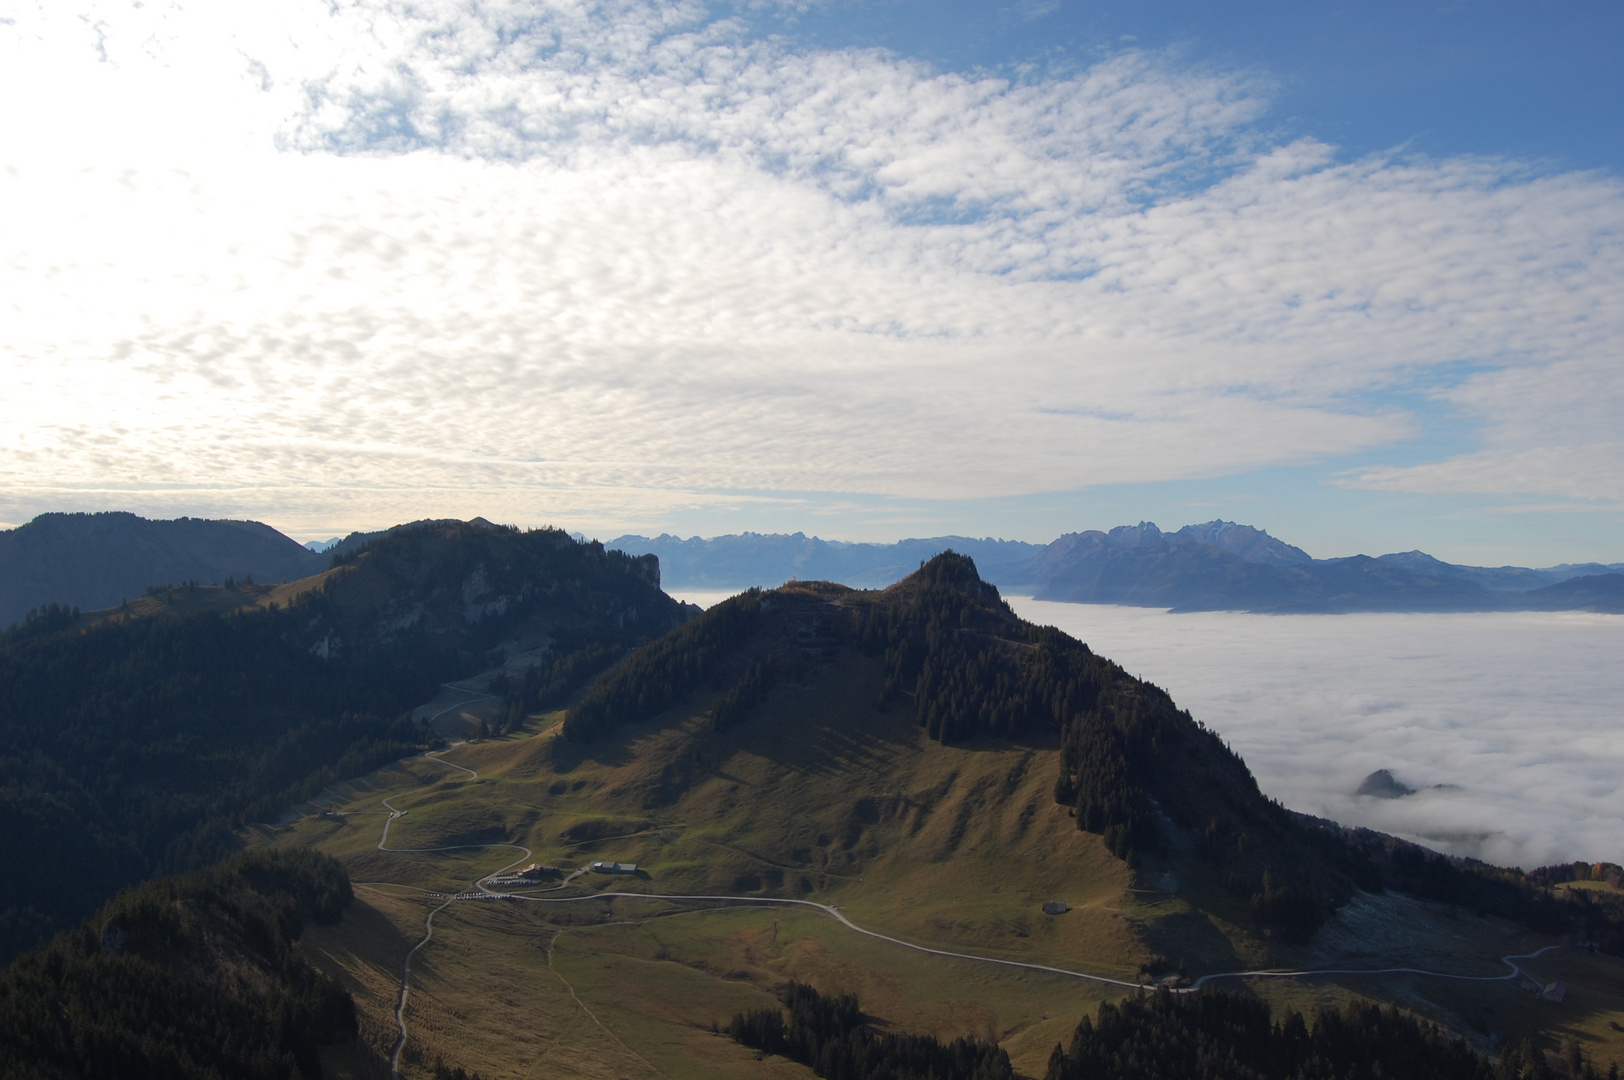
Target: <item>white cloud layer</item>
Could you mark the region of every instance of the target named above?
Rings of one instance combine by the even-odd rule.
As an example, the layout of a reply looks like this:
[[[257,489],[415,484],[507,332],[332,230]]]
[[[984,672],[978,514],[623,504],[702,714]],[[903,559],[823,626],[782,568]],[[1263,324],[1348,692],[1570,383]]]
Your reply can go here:
[[[1573,613],[1274,616],[1224,612],[1172,614],[1152,609],[1045,602],[1012,596],[1010,603],[1023,618],[1060,627],[1135,674],[1167,689],[1181,706],[1226,738],[1248,763],[1263,790],[1293,809],[1401,835],[1439,850],[1523,868],[1579,859],[1624,862],[1624,666],[1624,617]],[[1418,793],[1391,801],[1353,795],[1363,777],[1383,767]]]
[[[249,512],[291,529],[384,524],[428,513],[639,526],[676,507],[812,490],[956,499],[1224,473],[1387,446],[1426,425],[1391,395],[1418,387],[1479,424],[1483,446],[1436,464],[1365,471],[1347,482],[1401,490],[1518,491],[1624,501],[1615,426],[1624,398],[1616,341],[1624,340],[1624,188],[1602,175],[1538,175],[1498,160],[1337,160],[1326,145],[1267,139],[1262,91],[1246,80],[1129,52],[1078,72],[1013,81],[942,74],[879,51],[814,52],[747,38],[697,5],[293,3],[263,6],[14,5],[0,36],[0,317],[0,513],[17,519],[54,504]]]

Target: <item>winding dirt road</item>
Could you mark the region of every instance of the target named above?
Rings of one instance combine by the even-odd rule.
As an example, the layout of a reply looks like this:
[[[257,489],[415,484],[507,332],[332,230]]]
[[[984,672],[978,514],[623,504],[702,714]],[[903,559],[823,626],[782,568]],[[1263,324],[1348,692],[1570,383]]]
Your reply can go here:
[[[930,947],[871,930],[852,922],[837,906],[800,899],[750,896],[603,891],[568,897],[548,897],[488,889],[486,882],[533,857],[529,848],[505,843],[456,845],[425,848],[392,848],[387,846],[390,824],[407,813],[392,806],[388,798],[382,801],[388,812],[377,846],[378,851],[407,854],[429,854],[457,850],[506,848],[523,852],[518,860],[473,882],[476,891],[449,895],[426,915],[424,936],[406,953],[395,1014],[399,1033],[390,1061],[393,1080],[400,1080],[399,1064],[408,1036],[405,1014],[409,991],[412,959],[419,950],[433,940],[433,922],[436,915],[455,902],[502,900],[536,904],[565,904],[598,901],[606,898],[809,908],[821,912],[855,933],[925,954],[1039,972],[1134,990],[1148,989],[1145,984],[1046,965],[964,953]],[[1465,975],[1405,967],[1367,969],[1252,970],[1214,973],[1199,977],[1189,987],[1173,988],[1172,993],[1196,993],[1209,983],[1223,979],[1386,975],[1403,974],[1465,982],[1493,982],[1513,980],[1525,974],[1517,962],[1533,959],[1563,947],[1554,944],[1527,954],[1508,955],[1499,958],[1511,971],[1500,975]],[[425,757],[478,778],[478,772],[440,757],[454,747],[436,754],[426,752]],[[547,892],[561,890],[586,871],[578,870]],[[416,889],[399,882],[367,882],[361,884]],[[419,890],[432,897],[442,895]]]

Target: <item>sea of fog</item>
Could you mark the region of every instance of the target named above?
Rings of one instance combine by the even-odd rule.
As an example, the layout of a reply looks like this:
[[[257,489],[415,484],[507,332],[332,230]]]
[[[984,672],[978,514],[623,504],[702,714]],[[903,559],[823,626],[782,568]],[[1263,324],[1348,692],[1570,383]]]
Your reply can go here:
[[[1063,629],[1136,675],[1158,684],[1242,754],[1264,791],[1294,809],[1407,837],[1435,849],[1523,867],[1577,859],[1624,862],[1624,616],[1577,613],[1266,615],[1226,612],[1171,614],[1158,609],[1058,603],[1011,595],[1007,600],[1022,618]],[[1417,792],[1400,799],[1355,796],[1362,778],[1382,767]],[[677,593],[706,607],[728,593]]]

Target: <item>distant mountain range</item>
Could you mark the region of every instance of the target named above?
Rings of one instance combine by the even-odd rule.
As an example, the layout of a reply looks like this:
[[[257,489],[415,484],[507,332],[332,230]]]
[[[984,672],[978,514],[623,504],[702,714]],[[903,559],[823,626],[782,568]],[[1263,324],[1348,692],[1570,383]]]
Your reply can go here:
[[[948,549],[971,556],[987,581],[1025,581],[1021,569],[1046,550],[1042,544],[955,536],[903,540],[892,544],[860,543],[825,540],[803,534],[765,534],[749,532],[706,539],[697,536],[686,540],[667,534],[652,538],[626,534],[606,543],[606,547],[632,554],[654,554],[659,558],[665,586],[694,589],[743,589],[755,586],[776,586],[790,580],[829,580],[860,588],[884,587],[904,578],[929,559]]]
[[[934,554],[950,549],[973,557],[984,578],[1008,592],[1029,593],[1038,599],[1203,610],[1316,613],[1387,611],[1589,610],[1624,613],[1624,564],[1568,564],[1542,569],[1468,566],[1445,563],[1419,551],[1318,560],[1259,529],[1231,522],[1213,521],[1165,533],[1152,523],[1067,534],[1047,545],[953,536],[906,540],[893,544],[858,544],[794,535],[749,533],[711,538],[621,536],[607,545],[634,554],[655,554],[661,561],[665,587],[681,589],[740,589],[755,585],[772,586],[790,579],[839,581],[861,587],[880,587],[898,580]]]
[[[798,580],[830,580],[865,589],[890,585],[946,549],[972,556],[983,578],[1007,592],[1048,600],[1201,610],[1318,613],[1377,611],[1586,610],[1624,614],[1624,564],[1566,564],[1542,569],[1456,565],[1418,551],[1320,560],[1254,526],[1213,520],[1166,533],[1152,523],[1065,534],[1048,545],[955,535],[886,544],[842,542],[795,534],[744,533],[707,538],[620,536],[604,546],[631,554],[657,556],[656,582],[675,590],[737,590]],[[29,609],[55,603],[95,610],[140,597],[150,588],[193,581],[204,585],[248,578],[260,583],[282,583],[307,577],[395,532],[444,522],[420,522],[305,546],[259,522],[194,519],[155,521],[120,513],[47,514],[0,534],[0,628],[23,618]]]

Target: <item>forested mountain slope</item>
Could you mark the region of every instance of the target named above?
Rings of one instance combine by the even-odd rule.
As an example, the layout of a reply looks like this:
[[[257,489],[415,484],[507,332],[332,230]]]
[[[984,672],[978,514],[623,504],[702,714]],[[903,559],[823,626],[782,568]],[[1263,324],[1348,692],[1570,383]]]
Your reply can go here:
[[[300,579],[325,569],[329,561],[266,525],[251,521],[193,519],[146,520],[128,512],[45,514],[18,528],[0,531],[0,628],[23,618],[28,609],[54,603],[86,610],[102,608],[142,596],[149,587],[191,581],[214,585],[231,578],[276,583]]]
[[[335,923],[352,900],[351,884],[335,860],[305,851],[262,851],[242,855],[197,874],[152,881],[120,894],[88,921],[0,971],[0,1075],[17,1080],[286,1080],[321,1076],[318,1048],[355,1036],[354,1002],[338,983],[314,969],[293,950],[307,922]]]
[[[54,607],[0,637],[0,862],[0,960],[83,918],[116,889],[159,871],[199,866],[232,848],[232,829],[244,821],[267,820],[341,776],[356,776],[412,751],[433,735],[405,718],[408,709],[434,696],[441,682],[487,668],[516,636],[546,647],[542,666],[569,689],[631,646],[672,629],[687,613],[656,587],[657,565],[575,541],[558,529],[525,532],[483,524],[449,523],[391,533],[316,578],[285,586],[182,587],[89,616]]]

